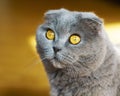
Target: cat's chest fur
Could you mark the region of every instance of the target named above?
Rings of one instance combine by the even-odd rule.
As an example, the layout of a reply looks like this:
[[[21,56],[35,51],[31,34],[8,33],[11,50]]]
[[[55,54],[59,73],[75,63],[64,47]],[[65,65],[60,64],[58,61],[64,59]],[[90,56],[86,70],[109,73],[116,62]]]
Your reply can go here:
[[[96,72],[94,75],[94,72],[91,76],[79,77],[80,76],[76,77],[71,77],[60,71],[61,72],[57,72],[53,74],[52,75],[54,76],[50,76],[50,83],[52,87],[51,88],[51,96],[116,96],[117,92],[116,92],[118,84],[117,86],[117,84],[119,80],[116,79],[116,76],[115,78],[113,73],[112,75],[112,72],[108,74],[102,75],[104,74],[100,74]],[[99,74],[99,76],[97,75]]]

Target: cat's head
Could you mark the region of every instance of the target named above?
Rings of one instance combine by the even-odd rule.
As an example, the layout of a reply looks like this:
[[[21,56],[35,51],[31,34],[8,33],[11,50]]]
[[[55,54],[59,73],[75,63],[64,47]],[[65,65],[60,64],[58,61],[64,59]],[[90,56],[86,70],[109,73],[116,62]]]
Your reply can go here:
[[[49,66],[52,66],[57,69],[65,69],[69,68],[75,71],[80,73],[81,75],[85,75],[97,69],[102,63],[104,59],[106,52],[105,36],[103,28],[103,24],[102,20],[97,17],[94,13],[88,12],[80,12],[70,11],[63,9],[59,9],[61,10],[52,10],[45,13],[45,20],[44,24],[40,25],[40,27],[38,28],[36,37],[37,41],[37,48],[38,52],[40,55],[41,59],[45,59],[43,60],[45,67],[49,67],[46,69],[50,69],[51,67]]]

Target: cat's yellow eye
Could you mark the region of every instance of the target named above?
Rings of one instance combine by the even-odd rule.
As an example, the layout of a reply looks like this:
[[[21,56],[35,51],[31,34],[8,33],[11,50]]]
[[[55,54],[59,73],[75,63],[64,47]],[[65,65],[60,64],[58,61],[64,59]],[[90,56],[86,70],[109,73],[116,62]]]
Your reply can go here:
[[[69,39],[70,43],[74,45],[78,44],[81,40],[81,39],[79,35],[74,35],[76,34],[72,35],[71,35]]]
[[[46,35],[47,39],[52,40],[54,40],[55,36],[55,34],[52,30],[48,30],[46,33]]]

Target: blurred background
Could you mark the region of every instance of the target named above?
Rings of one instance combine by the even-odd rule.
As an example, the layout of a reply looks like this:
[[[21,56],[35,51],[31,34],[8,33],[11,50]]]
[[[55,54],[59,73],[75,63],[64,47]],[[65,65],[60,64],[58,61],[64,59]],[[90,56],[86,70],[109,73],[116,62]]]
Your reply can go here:
[[[37,26],[43,22],[43,15],[47,10],[52,9],[66,8],[70,10],[85,11],[90,11],[94,12],[99,16],[104,19],[105,23],[105,27],[108,34],[111,40],[115,44],[116,44],[120,43],[120,4],[119,0],[66,0],[16,0],[0,0],[0,96],[49,96],[49,86],[46,74],[35,48],[35,38],[36,30]]]

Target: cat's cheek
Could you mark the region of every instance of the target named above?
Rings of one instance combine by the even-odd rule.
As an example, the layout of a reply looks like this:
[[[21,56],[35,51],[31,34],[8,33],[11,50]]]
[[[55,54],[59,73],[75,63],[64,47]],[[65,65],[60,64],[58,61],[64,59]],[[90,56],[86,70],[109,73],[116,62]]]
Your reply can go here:
[[[54,58],[54,50],[53,52],[52,48],[48,48],[48,49],[49,50],[45,51],[44,55],[45,53],[45,57],[48,57],[46,58],[50,60]]]
[[[47,47],[43,46],[38,48],[37,49],[41,59],[43,60],[47,60],[45,59],[50,60],[54,58],[54,53],[51,47],[52,46],[45,46]]]

